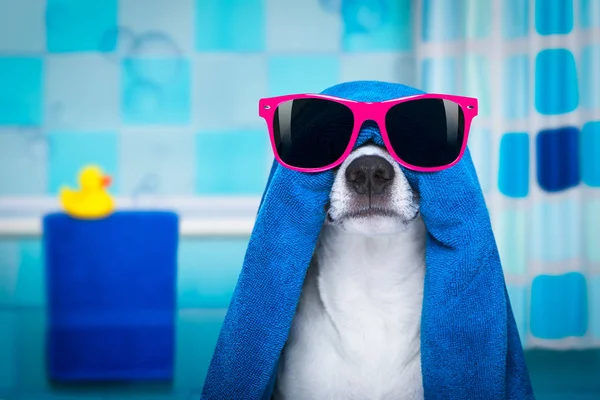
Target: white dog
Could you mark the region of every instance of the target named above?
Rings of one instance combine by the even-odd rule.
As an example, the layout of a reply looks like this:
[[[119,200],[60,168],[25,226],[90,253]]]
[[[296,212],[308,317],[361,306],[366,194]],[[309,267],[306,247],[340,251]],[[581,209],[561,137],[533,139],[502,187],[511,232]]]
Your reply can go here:
[[[355,149],[337,171],[327,210],[327,220],[324,225],[310,266],[289,336],[280,361],[274,396],[276,400],[382,400],[423,399],[420,354],[420,327],[425,267],[425,227],[418,211],[418,196],[411,188],[399,166],[383,148],[372,144]]]

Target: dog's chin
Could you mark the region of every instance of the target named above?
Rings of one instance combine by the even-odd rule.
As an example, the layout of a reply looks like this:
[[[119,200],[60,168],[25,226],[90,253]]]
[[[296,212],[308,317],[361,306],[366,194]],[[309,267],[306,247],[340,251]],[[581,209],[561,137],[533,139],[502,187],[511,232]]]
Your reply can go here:
[[[416,216],[406,217],[393,213],[375,213],[369,213],[349,214],[335,220],[329,220],[328,223],[347,233],[367,235],[389,235],[399,233],[405,231]]]

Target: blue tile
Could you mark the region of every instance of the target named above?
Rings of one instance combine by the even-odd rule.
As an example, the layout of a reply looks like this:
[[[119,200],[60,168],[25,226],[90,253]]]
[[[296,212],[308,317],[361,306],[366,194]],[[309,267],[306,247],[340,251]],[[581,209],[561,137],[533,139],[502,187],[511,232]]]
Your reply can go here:
[[[489,117],[491,114],[491,108],[492,98],[490,84],[490,63],[488,58],[480,55],[466,55],[463,60],[463,75],[469,79],[463,79],[464,90],[459,91],[466,96],[478,98],[479,102],[479,115],[482,117]]]
[[[593,337],[600,340],[600,276],[590,277],[591,309],[590,316],[592,320],[591,323],[591,332]]]
[[[201,51],[262,51],[265,47],[265,11],[264,0],[246,0],[242,1],[232,0],[196,0],[196,50]]]
[[[523,286],[507,285],[507,290],[512,309],[517,327],[522,343],[525,344],[527,340],[527,332],[528,334],[527,325],[527,288]]]
[[[545,262],[568,262],[576,259],[581,256],[583,233],[581,228],[582,208],[578,201],[570,200],[548,202],[542,201],[535,205],[532,210],[532,222],[529,229],[528,242],[528,254],[530,259]]]
[[[503,135],[500,144],[500,154],[498,178],[498,187],[501,193],[509,197],[519,198],[526,197],[529,191],[529,135],[526,133],[508,133]]]
[[[10,390],[15,386],[16,380],[17,353],[15,350],[15,342],[17,337],[16,328],[16,312],[0,310],[0,343],[3,343],[0,347],[0,393]]]
[[[587,29],[600,27],[600,0],[580,0],[580,13],[581,27]]]
[[[504,39],[514,39],[528,36],[529,30],[529,0],[504,0],[502,3],[503,7],[502,12],[502,31]]]
[[[487,194],[491,188],[491,166],[489,161],[491,156],[491,131],[488,129],[475,129],[471,128],[471,132],[469,134],[468,144],[471,155],[483,193]]]
[[[118,170],[118,135],[113,132],[53,132],[48,135],[49,141],[48,170],[49,192],[56,195],[62,185],[78,186],[77,176],[81,168],[88,164],[98,164],[107,174],[112,176],[113,181],[109,189],[110,193],[118,193],[119,187],[119,178],[116,174]]]
[[[6,132],[0,131],[0,195],[41,195],[46,193],[47,182],[46,178],[47,158],[47,143],[46,136],[38,129],[12,129]],[[13,172],[19,170],[19,175]]]
[[[504,114],[507,119],[513,120],[528,117],[530,104],[529,75],[529,56],[520,54],[511,56],[505,60],[505,65],[504,80],[503,84],[504,88],[504,94],[503,98],[504,108]]]
[[[524,276],[527,271],[528,253],[528,246],[530,246],[530,241],[528,240],[530,223],[528,210],[507,208],[499,212],[499,216],[494,231],[501,260],[503,269],[506,275],[520,276]]]
[[[162,124],[175,125],[188,124],[191,119],[191,68],[189,60],[178,58],[131,58],[123,60],[122,66],[122,77],[121,116],[124,123],[131,125],[158,125]]]
[[[16,334],[15,347],[17,362],[14,368],[16,373],[16,382],[19,388],[34,392],[47,392],[50,386],[47,380],[45,359],[46,357],[45,339],[47,325],[45,308],[39,308],[37,307],[24,309],[19,311],[16,317],[17,321],[15,329]]]
[[[555,276],[547,275],[540,275],[533,280],[531,291],[531,333],[535,336],[542,339],[559,339],[572,336],[580,337],[585,335],[588,329],[588,297],[587,284],[583,275],[576,272]]]
[[[421,31],[422,40],[426,42],[439,42],[457,40],[463,38],[465,33],[465,28],[463,23],[464,5],[464,0],[424,0],[422,7],[422,33]]]
[[[424,59],[421,66],[422,70],[421,77],[421,87],[425,92],[436,93],[457,93],[458,89],[457,84],[457,63],[455,57],[437,57]]]
[[[106,33],[113,31],[117,25],[117,16],[118,0],[88,0],[84,2],[79,0],[47,0],[46,22],[47,48],[51,53],[95,51],[114,51],[117,43],[117,38],[114,34],[108,42]]]
[[[201,389],[215,348],[220,330],[227,310],[221,309],[180,310],[177,325],[177,343],[175,387],[189,389]]]
[[[318,93],[329,87],[338,83],[340,75],[340,64],[338,56],[328,55],[321,56],[278,56],[270,57],[268,62],[269,90],[269,95],[281,95],[299,93]]]
[[[45,303],[45,268],[43,258],[42,244],[40,240],[36,239],[27,239],[19,241],[20,259],[18,278],[16,282],[14,299],[14,303],[20,306],[29,306],[27,307],[37,306],[42,307]]]
[[[259,131],[226,131],[213,133],[209,132],[201,132],[196,137],[196,192],[205,195],[258,195],[263,192],[267,177],[268,170],[267,166],[270,152],[267,131],[261,130]],[[232,175],[236,179],[231,179]]]
[[[411,0],[353,0],[342,2],[341,15],[344,25],[344,31],[342,43],[343,50],[349,52],[408,51],[412,49],[412,33],[413,29]]]
[[[560,127],[562,128],[543,130],[538,133],[536,140],[537,170],[537,179],[540,186],[543,190],[550,192],[555,192],[567,189],[578,185],[580,181],[579,138],[579,130],[575,127]]]
[[[596,187],[600,187],[600,121],[595,121],[593,122],[589,122],[584,125],[581,132],[581,142],[580,146],[581,156],[581,173],[582,181],[589,186]]]
[[[584,48],[582,52],[581,65],[581,103],[583,107],[590,109],[600,109],[600,68],[597,67],[600,65],[600,45],[592,45]]]
[[[600,246],[598,246],[598,239],[600,236],[600,224],[596,223],[600,220],[600,200],[593,200],[589,201],[586,201],[583,206],[584,236],[584,254],[587,260],[593,263],[600,263]]]
[[[570,112],[576,109],[579,103],[578,81],[575,60],[571,52],[566,49],[549,49],[539,52],[536,58],[535,95],[535,102],[537,110],[542,114],[560,114]]]
[[[120,185],[121,193],[128,195],[186,195],[193,194],[195,190],[195,135],[191,132],[182,131],[177,129],[165,129],[153,130],[145,129],[139,130],[122,132],[120,139],[120,158],[119,165]]]
[[[0,57],[0,101],[0,125],[18,125],[35,126],[40,125],[43,121],[42,103],[43,99],[43,62],[41,58],[27,57]]]
[[[218,239],[188,240],[184,239],[180,244],[179,250],[178,301],[178,308],[227,308],[234,290],[243,262],[247,246],[248,240],[244,239]]]
[[[535,23],[537,32],[542,35],[562,34],[566,34],[572,31],[574,22],[573,21],[573,0],[545,0],[543,1],[535,1]]]
[[[0,239],[0,306],[8,305],[12,305],[13,303],[15,288],[19,271],[20,258],[19,245],[18,241],[14,240]]]

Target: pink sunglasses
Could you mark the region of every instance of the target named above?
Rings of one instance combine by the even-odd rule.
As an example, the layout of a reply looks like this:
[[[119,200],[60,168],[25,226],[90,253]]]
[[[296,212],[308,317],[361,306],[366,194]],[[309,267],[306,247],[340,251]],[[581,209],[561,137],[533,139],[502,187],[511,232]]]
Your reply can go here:
[[[441,94],[424,94],[378,102],[361,102],[317,94],[297,94],[260,99],[259,104],[259,115],[266,121],[275,158],[283,166],[299,172],[320,172],[334,168],[341,164],[352,151],[364,122],[373,121],[378,125],[386,149],[399,164],[409,169],[422,172],[434,172],[448,168],[457,163],[463,155],[466,148],[471,121],[478,114],[478,101],[474,98]]]

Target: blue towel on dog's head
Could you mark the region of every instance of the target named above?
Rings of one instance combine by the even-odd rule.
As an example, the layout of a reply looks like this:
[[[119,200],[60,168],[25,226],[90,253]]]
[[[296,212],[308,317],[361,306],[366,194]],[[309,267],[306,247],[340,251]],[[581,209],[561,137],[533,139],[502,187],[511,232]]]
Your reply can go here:
[[[403,169],[409,182],[421,195],[420,209],[428,232],[426,251],[426,272],[421,331],[421,355],[425,399],[532,399],[533,395],[519,337],[507,294],[502,270],[486,206],[468,150],[461,161],[447,170],[433,173],[419,173]],[[202,396],[203,400],[266,400],[270,398],[279,357],[288,335],[307,269],[325,217],[325,208],[333,182],[332,171],[315,174],[299,173],[274,164],[265,190],[240,277],[229,308],[206,379]],[[323,92],[330,95],[360,101],[381,101],[423,93],[402,85],[377,82],[354,82],[335,86]],[[378,129],[365,125],[361,131],[357,147],[369,140],[382,145]]]

